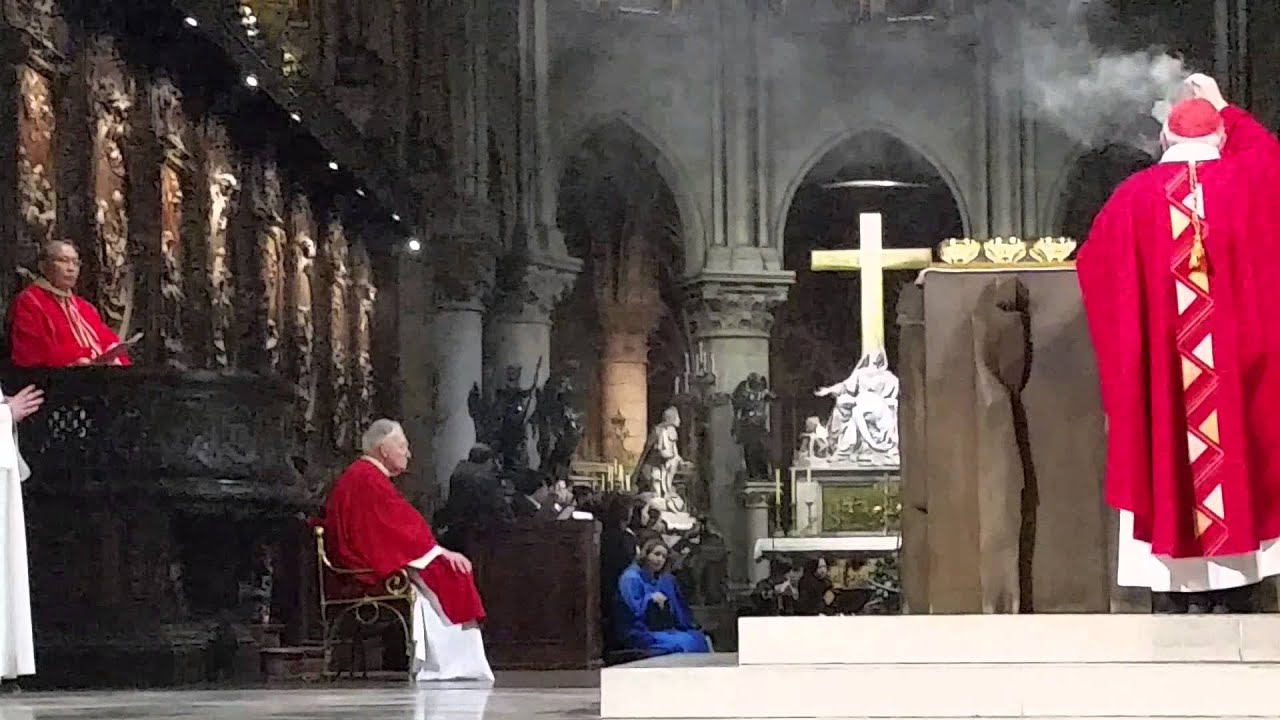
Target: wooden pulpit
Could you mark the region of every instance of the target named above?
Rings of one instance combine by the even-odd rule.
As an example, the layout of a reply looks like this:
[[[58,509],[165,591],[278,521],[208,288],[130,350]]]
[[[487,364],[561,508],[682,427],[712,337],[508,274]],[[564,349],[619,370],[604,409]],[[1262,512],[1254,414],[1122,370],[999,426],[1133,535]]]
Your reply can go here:
[[[1151,612],[1150,592],[1115,587],[1116,515],[1102,500],[1105,440],[1094,356],[1073,267],[932,268],[902,294],[899,307],[902,396],[903,589],[905,605],[912,613]]]
[[[484,626],[485,645],[491,665],[497,670],[565,670],[598,668],[602,663],[603,640],[600,606],[600,524],[594,521],[567,521],[545,522],[520,521],[487,538],[473,540],[469,547],[475,567],[475,578],[488,614]]]

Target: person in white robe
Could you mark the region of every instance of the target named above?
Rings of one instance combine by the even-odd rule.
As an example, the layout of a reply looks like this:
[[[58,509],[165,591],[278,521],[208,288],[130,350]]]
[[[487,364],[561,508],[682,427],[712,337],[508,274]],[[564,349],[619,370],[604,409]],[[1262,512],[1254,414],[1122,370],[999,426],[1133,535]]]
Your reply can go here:
[[[16,424],[38,410],[43,401],[43,393],[31,385],[12,396],[5,396],[0,406],[0,483],[4,484],[0,492],[0,564],[0,680],[9,681],[35,673],[35,664],[29,584],[26,532],[21,483],[29,477],[30,471],[19,451]]]

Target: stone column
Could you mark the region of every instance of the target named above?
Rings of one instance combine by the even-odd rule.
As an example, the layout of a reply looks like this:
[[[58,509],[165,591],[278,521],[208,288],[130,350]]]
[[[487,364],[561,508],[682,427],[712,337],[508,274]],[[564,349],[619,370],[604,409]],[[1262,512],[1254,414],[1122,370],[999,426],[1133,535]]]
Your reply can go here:
[[[752,586],[769,577],[770,569],[768,562],[764,561],[757,562],[754,558],[754,548],[758,540],[769,538],[769,526],[770,498],[776,491],[771,483],[747,483],[742,492],[743,506],[745,510],[746,546],[747,577]]]
[[[629,465],[640,459],[648,431],[648,337],[660,317],[661,305],[652,252],[644,234],[632,233],[617,245],[611,244],[596,253],[593,261],[594,287],[600,313],[604,354],[601,364],[600,446],[608,460],[617,460]],[[616,441],[615,419],[624,418],[626,434],[620,448]]]
[[[430,324],[430,332],[435,354],[434,430],[432,444],[434,482],[440,498],[446,496],[448,479],[457,463],[466,457],[475,441],[475,430],[469,410],[468,399],[472,387],[482,382],[484,308],[493,290],[495,265],[494,251],[483,235],[437,237],[432,249],[435,254],[434,281],[436,313]]]
[[[396,297],[398,315],[396,330],[398,336],[399,360],[396,378],[400,403],[398,417],[404,426],[413,448],[414,457],[407,472],[408,477],[401,486],[406,495],[412,499],[424,498],[434,492],[436,471],[434,463],[434,429],[436,367],[438,360],[432,331],[436,310],[436,296],[432,269],[427,255],[405,253],[398,260],[398,277]]]
[[[603,354],[600,370],[600,445],[607,460],[615,460],[630,465],[639,460],[645,444],[648,431],[648,337],[657,322],[659,310],[657,304],[642,304],[632,305],[615,302],[601,304],[600,313],[603,336]],[[624,418],[626,433],[619,448],[615,437],[615,418]]]
[[[729,396],[735,386],[753,371],[769,376],[769,341],[774,309],[785,300],[788,287],[794,282],[794,272],[767,272],[751,273],[707,271],[690,281],[687,309],[695,341],[711,354],[716,378],[709,409],[705,445],[696,461],[710,492],[710,514],[713,523],[724,536],[731,550],[730,583],[744,588],[750,576],[751,550],[751,531],[743,512],[740,496],[743,488],[739,478],[744,467],[740,448],[732,437],[733,414]]]
[[[493,310],[493,316],[486,329],[486,345],[492,349],[491,365],[492,377],[496,383],[505,376],[504,369],[512,364],[521,366],[520,386],[526,387],[533,383],[540,387],[549,375],[551,362],[551,331],[553,310],[572,286],[582,264],[577,258],[544,256],[534,258],[512,259],[505,263],[499,275],[499,294]],[[529,443],[530,465],[537,468],[539,461],[535,445]]]

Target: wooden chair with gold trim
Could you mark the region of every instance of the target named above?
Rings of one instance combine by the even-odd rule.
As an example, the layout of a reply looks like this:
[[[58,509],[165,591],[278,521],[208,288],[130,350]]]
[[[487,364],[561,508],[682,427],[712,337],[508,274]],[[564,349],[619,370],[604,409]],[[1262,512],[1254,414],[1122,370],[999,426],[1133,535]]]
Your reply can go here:
[[[359,576],[372,574],[373,570],[341,568],[331,562],[325,550],[324,528],[317,524],[314,528],[318,561],[319,602],[322,627],[325,675],[333,679],[340,677],[341,671],[333,672],[333,648],[338,645],[337,636],[347,618],[352,618],[354,629],[350,642],[351,652],[348,672],[353,679],[355,675],[357,647],[359,647],[364,677],[368,675],[368,666],[363,651],[364,630],[387,622],[387,614],[399,624],[404,634],[410,672],[412,672],[414,646],[409,618],[416,592],[407,574],[403,569],[388,577],[379,585],[369,585],[360,581]]]

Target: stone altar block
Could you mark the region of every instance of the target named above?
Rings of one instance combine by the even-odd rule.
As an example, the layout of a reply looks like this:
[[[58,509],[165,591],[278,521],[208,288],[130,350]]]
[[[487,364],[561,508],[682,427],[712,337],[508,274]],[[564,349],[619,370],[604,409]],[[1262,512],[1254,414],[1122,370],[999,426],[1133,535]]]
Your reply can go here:
[[[1150,612],[1150,594],[1115,587],[1116,514],[1105,506],[1102,494],[1105,442],[1094,358],[1073,266],[1065,264],[1053,267],[1020,266],[928,269],[917,284],[904,290],[899,309],[903,394],[902,416],[903,590],[909,611],[928,613],[1081,612]]]

